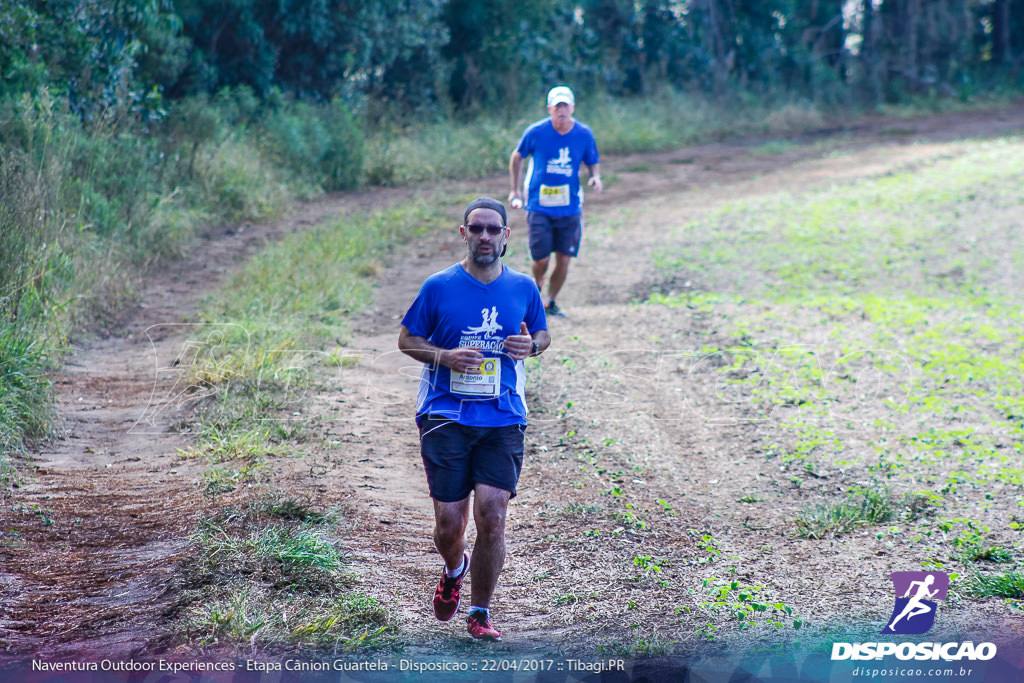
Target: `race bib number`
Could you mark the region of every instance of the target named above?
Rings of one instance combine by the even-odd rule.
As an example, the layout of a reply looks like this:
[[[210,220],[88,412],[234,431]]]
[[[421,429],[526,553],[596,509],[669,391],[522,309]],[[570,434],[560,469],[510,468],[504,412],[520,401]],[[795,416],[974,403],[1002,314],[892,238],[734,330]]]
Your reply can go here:
[[[546,207],[560,207],[569,206],[570,202],[570,194],[569,185],[565,185],[553,186],[541,185],[539,191],[539,205]]]
[[[500,392],[500,384],[501,364],[500,359],[488,358],[480,365],[480,374],[471,374],[453,371],[451,373],[450,391],[456,394],[469,395],[488,398],[496,398]]]

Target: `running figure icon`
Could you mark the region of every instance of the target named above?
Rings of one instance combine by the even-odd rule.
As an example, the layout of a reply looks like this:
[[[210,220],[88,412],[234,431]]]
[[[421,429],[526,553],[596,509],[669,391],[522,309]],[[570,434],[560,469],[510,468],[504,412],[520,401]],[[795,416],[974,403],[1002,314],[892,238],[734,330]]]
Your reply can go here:
[[[914,591],[916,586],[916,593],[912,596],[908,594],[909,600],[904,608],[897,617],[890,622],[888,626],[889,630],[895,631],[895,624],[905,617],[908,621],[914,617],[932,612],[934,608],[922,602],[923,599],[934,597],[938,592],[938,590],[930,590],[930,586],[934,583],[934,575],[930,574],[922,581],[915,581],[910,584],[910,591]]]
[[[949,576],[942,572],[895,572],[890,575],[895,588],[897,596],[890,621],[882,632],[884,634],[921,634],[927,632],[933,626],[937,607],[935,600],[945,600],[949,582]]]

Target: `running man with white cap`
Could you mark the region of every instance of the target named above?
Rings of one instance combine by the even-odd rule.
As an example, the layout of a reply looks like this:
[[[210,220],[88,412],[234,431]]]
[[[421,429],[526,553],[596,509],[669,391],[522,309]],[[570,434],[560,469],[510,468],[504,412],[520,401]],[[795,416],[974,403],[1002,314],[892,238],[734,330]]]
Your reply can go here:
[[[573,118],[575,102],[571,88],[561,85],[550,89],[547,98],[547,109],[550,116],[527,127],[510,160],[510,202],[514,208],[524,207],[528,213],[530,250],[533,261],[532,273],[539,290],[543,291],[551,253],[555,253],[555,263],[548,284],[548,302],[544,308],[549,316],[566,316],[555,301],[566,279],[571,258],[577,257],[582,235],[582,214],[583,192],[579,176],[580,166],[585,165],[589,174],[588,184],[599,194],[603,188],[599,168],[599,153],[591,128]],[[523,178],[523,161],[527,157],[529,163]]]

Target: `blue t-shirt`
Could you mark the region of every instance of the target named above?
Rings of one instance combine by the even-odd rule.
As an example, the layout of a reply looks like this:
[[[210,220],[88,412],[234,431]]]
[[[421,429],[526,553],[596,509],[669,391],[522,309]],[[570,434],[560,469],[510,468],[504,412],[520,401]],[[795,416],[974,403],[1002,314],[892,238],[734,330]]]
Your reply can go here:
[[[580,214],[583,201],[583,193],[579,177],[579,170],[582,162],[588,166],[599,163],[599,154],[591,128],[576,120],[572,129],[563,135],[552,126],[551,118],[536,122],[526,129],[517,147],[520,156],[529,160],[525,176],[523,193],[526,198],[526,210],[553,216],[574,216]]]
[[[504,353],[504,341],[507,336],[520,333],[520,323],[525,321],[531,334],[548,327],[540,294],[532,279],[505,266],[501,276],[486,285],[465,271],[458,263],[427,278],[402,322],[411,334],[422,337],[441,348],[475,347],[485,356],[480,375],[464,375],[439,364],[433,367],[426,364],[422,370],[416,413],[445,417],[469,426],[505,426],[526,423],[525,368],[523,361],[514,361]]]

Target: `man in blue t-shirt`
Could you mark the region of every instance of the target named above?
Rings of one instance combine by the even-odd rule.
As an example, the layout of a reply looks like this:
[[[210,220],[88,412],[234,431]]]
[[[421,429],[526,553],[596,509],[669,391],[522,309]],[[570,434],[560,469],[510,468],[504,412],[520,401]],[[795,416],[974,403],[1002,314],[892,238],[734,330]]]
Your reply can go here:
[[[527,412],[525,401],[525,358],[541,354],[550,343],[542,300],[532,279],[505,266],[501,261],[510,234],[504,205],[489,197],[477,198],[466,207],[460,234],[468,249],[464,260],[427,278],[402,322],[398,349],[423,363],[416,415],[420,433],[421,454],[435,513],[434,543],[446,564],[432,600],[436,618],[448,622],[459,609],[461,584],[468,571],[473,576],[467,629],[475,640],[500,640],[501,635],[490,623],[489,604],[505,559],[505,519],[508,502],[514,495],[522,466]],[[465,533],[469,521],[471,492],[474,496],[473,515],[477,531],[472,557],[466,552]]]
[[[565,316],[555,301],[567,277],[570,259],[577,256],[582,234],[582,213],[583,194],[579,174],[581,164],[586,164],[590,178],[588,182],[599,194],[603,188],[599,170],[599,153],[590,127],[574,119],[574,95],[567,86],[556,86],[548,92],[547,107],[550,117],[539,121],[527,128],[510,160],[510,202],[514,209],[524,206],[524,192],[530,236],[530,248],[533,261],[532,270],[538,289],[542,291],[551,253],[555,252],[555,263],[548,286],[548,303],[545,309],[549,315]],[[523,180],[523,161],[527,157],[530,161]]]

